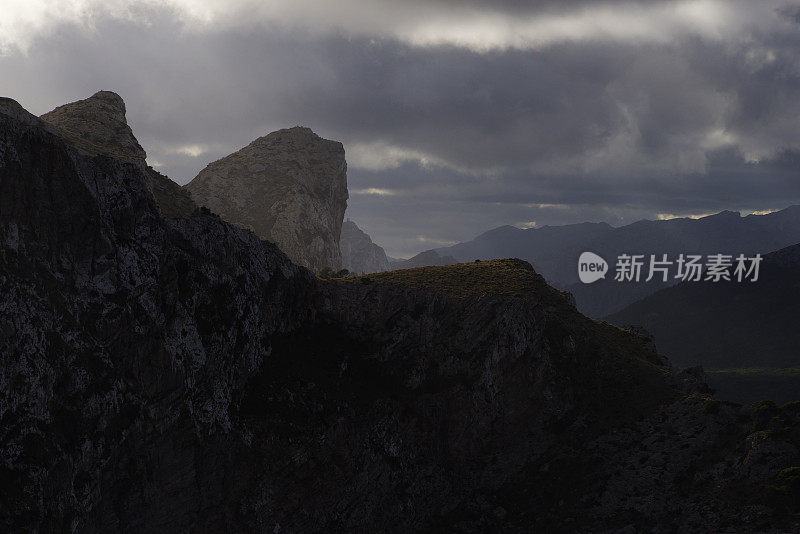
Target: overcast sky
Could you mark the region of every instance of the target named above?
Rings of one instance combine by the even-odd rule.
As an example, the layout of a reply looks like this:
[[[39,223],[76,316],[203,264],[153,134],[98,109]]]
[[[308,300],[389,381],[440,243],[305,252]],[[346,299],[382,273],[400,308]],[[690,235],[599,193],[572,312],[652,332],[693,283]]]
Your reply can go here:
[[[617,226],[639,219],[703,214],[720,210],[765,211],[800,203],[800,1],[746,0],[638,1],[622,2],[490,0],[285,0],[147,0],[129,3],[116,0],[4,0],[0,15],[0,96],[11,96],[36,115],[104,89],[118,92],[127,102],[128,120],[153,165],[179,183],[188,183],[205,165],[276,129],[304,124],[326,138],[343,141],[348,156],[350,200],[347,214],[393,257],[469,239],[502,223],[526,227],[600,220]]]

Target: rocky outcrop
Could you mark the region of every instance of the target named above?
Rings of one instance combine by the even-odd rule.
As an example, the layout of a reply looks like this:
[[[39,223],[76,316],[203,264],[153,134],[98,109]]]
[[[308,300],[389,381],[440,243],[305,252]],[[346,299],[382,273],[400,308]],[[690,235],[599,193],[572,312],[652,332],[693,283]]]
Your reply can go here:
[[[60,106],[41,116],[42,120],[53,126],[80,149],[92,155],[104,154],[123,162],[130,163],[140,168],[147,178],[147,183],[164,215],[171,218],[188,217],[196,208],[188,192],[167,177],[159,173],[147,165],[145,151],[138,142],[127,122],[125,102],[118,94],[108,91],[100,91],[86,99]]]
[[[10,101],[0,101],[0,488],[0,531],[191,532],[628,531],[790,531],[798,529],[796,467],[800,442],[800,414],[796,406],[740,408],[707,400],[695,373],[674,374],[645,338],[584,317],[525,262],[511,260],[392,272],[325,283],[291,262],[277,247],[200,209],[187,219],[165,219],[155,204],[142,169],[108,156],[86,154]]]
[[[309,272],[293,265],[277,248],[208,214],[173,220],[163,218],[153,200],[142,168],[104,155],[86,154],[7,100],[0,111],[0,354],[0,454],[1,458],[0,530],[150,531],[186,527],[207,500],[201,496],[220,472],[190,464],[205,457],[199,439],[221,453],[219,437],[241,426],[229,418],[254,370],[259,368],[271,350],[267,341],[274,334],[296,328],[309,313],[314,281]],[[137,517],[147,500],[149,512]]]
[[[339,241],[348,194],[347,190],[345,154],[341,143],[323,139],[307,128],[296,127],[278,131],[257,139],[237,152],[210,164],[187,186],[196,202],[208,208],[235,225],[252,230],[260,237],[276,244],[296,263],[316,271],[326,267],[338,270],[341,266],[341,255]]]
[[[383,248],[372,242],[371,238],[354,223],[348,219],[343,224],[340,239],[340,248],[342,255],[342,267],[353,273],[362,274],[386,271],[390,269],[388,259]]]
[[[94,154],[107,154],[121,161],[133,163],[145,167],[146,153],[136,139],[131,129],[127,123],[125,103],[119,95],[110,91],[99,91],[89,98],[60,106],[40,117],[44,121],[59,128],[66,137],[88,152]]]

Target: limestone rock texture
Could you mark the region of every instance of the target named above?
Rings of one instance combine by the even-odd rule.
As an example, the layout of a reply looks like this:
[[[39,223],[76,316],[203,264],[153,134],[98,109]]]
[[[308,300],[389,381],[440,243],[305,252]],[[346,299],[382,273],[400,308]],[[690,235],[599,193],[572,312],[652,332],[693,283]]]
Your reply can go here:
[[[242,149],[207,166],[186,186],[197,203],[220,215],[226,221],[253,231],[260,237],[274,243],[296,263],[315,271],[328,267],[339,270],[342,263],[339,240],[348,198],[345,153],[341,143],[321,138],[308,128],[295,127],[277,131],[257,139]]]
[[[88,98],[60,106],[40,117],[44,121],[57,129],[80,149],[92,155],[104,154],[113,157],[119,161],[133,164],[140,168],[146,176],[148,186],[165,216],[173,218],[188,217],[196,208],[189,193],[167,177],[157,172],[146,163],[146,153],[134,135],[132,130],[127,123],[125,101],[117,94],[110,91],[100,91]]]
[[[107,154],[121,161],[134,163],[140,165],[145,164],[146,153],[137,140],[127,122],[125,103],[119,95],[110,91],[99,91],[89,98],[60,106],[40,117],[43,120],[62,130],[65,135],[80,147],[94,154]]]
[[[342,256],[342,267],[353,273],[361,274],[388,271],[390,267],[388,259],[383,248],[372,242],[372,239],[353,222],[348,219],[343,224],[340,239],[340,248]]]

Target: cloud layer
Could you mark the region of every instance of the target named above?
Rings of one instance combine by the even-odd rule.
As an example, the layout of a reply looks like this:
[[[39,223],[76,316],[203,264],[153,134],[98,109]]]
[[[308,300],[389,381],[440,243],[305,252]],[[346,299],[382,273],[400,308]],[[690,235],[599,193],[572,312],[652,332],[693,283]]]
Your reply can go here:
[[[0,22],[0,94],[14,97],[35,114],[106,88],[119,92],[127,102],[129,120],[154,165],[180,183],[186,183],[207,163],[274,129],[301,124],[344,143],[348,155],[351,196],[348,214],[393,255],[407,255],[448,242],[467,239],[498,224],[537,225],[599,220],[615,224],[666,214],[687,215],[723,209],[762,210],[780,208],[800,200],[800,6],[786,1],[569,2],[391,1],[294,2],[78,1],[42,4],[13,0]]]

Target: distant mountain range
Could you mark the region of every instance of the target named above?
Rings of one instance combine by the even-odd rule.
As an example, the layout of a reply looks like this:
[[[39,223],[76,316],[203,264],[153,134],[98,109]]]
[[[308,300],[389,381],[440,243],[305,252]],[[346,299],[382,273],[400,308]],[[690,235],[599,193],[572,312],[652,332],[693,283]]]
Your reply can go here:
[[[430,266],[442,266],[455,264],[460,262],[455,258],[448,255],[441,255],[434,250],[429,250],[420,253],[408,259],[392,259],[390,262],[390,270],[396,270]]]
[[[770,214],[741,216],[738,212],[725,211],[699,219],[681,218],[654,221],[646,220],[616,228],[604,223],[587,223],[526,229],[504,226],[489,231],[470,241],[434,250],[441,256],[451,256],[459,261],[515,257],[529,261],[551,284],[574,293],[579,310],[587,315],[595,317],[605,316],[672,284],[659,281],[623,283],[613,281],[613,272],[617,257],[621,254],[667,254],[673,258],[679,254],[741,254],[768,253],[800,242],[800,206],[793,206]],[[590,285],[580,283],[577,274],[577,259],[583,251],[595,252],[607,260],[611,273],[607,278]]]

